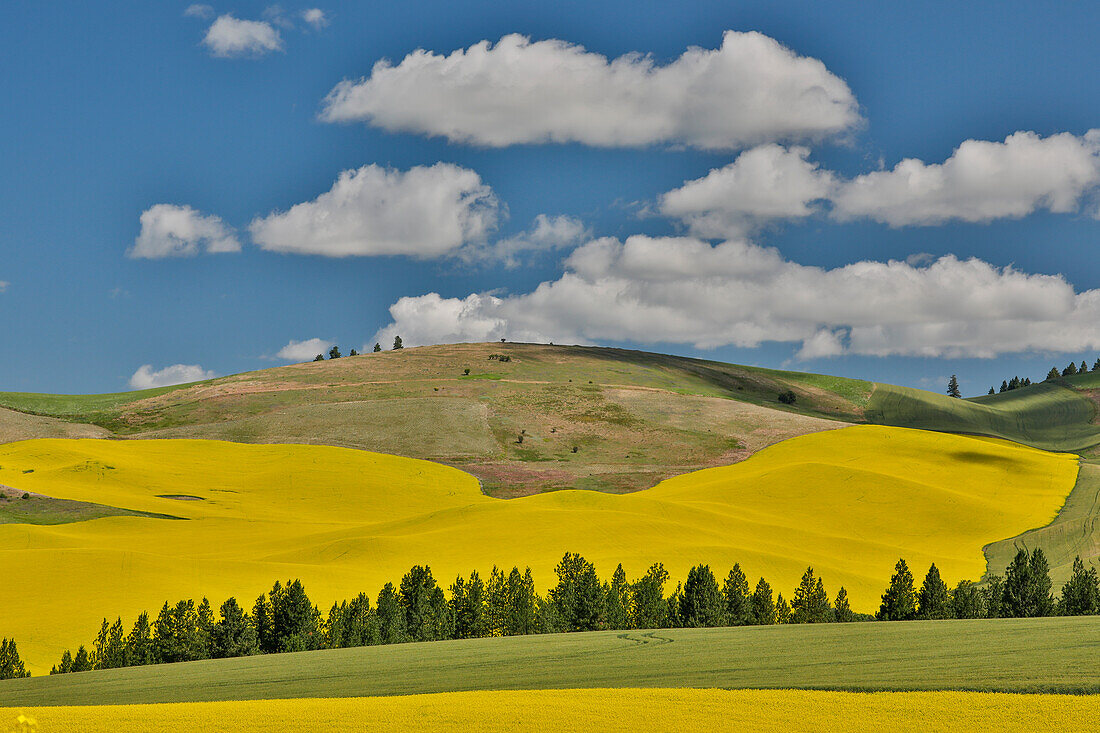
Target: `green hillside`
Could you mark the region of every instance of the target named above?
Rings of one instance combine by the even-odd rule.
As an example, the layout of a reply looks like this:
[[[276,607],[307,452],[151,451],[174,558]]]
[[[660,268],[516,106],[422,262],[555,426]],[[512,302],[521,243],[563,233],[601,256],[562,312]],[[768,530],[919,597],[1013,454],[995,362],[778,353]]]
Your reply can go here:
[[[781,688],[853,690],[955,690],[1098,693],[1100,684],[1095,674],[1095,658],[1100,649],[1100,625],[1094,617],[804,625],[562,634],[391,645],[137,667],[0,682],[0,706],[115,704],[252,699],[394,695],[470,690],[636,687]]]

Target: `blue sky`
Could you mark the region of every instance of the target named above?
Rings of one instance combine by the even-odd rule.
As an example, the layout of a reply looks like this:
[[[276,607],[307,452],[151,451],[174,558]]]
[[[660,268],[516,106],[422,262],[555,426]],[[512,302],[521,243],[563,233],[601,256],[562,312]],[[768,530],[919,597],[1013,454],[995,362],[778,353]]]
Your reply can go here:
[[[0,385],[1,390],[65,392],[113,391],[200,374],[226,374],[288,362],[276,355],[291,343],[316,339],[355,349],[400,332],[407,342],[507,337],[618,345],[941,389],[952,372],[970,395],[1015,374],[1042,377],[1053,363],[1096,359],[1100,345],[1100,268],[1093,254],[1098,222],[1100,91],[1088,81],[1100,58],[1093,37],[1100,12],[1087,4],[955,3],[695,3],[691,6],[588,3],[220,4],[190,10],[187,2],[43,3],[15,0],[0,7],[0,99]],[[690,46],[716,67],[707,75],[681,59]],[[345,79],[356,96],[341,100],[327,96]],[[620,60],[613,74],[606,62],[634,52],[649,58]],[[475,66],[473,46],[489,42]],[[388,75],[371,69],[388,58]]]

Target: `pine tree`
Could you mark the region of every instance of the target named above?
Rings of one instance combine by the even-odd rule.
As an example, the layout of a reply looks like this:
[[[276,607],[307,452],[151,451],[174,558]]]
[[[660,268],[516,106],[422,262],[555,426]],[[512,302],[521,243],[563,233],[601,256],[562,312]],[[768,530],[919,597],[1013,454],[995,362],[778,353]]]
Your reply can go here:
[[[951,594],[950,601],[951,615],[956,618],[963,619],[985,618],[986,612],[981,592],[971,581],[961,580]]]
[[[215,621],[209,600],[204,596],[197,610],[195,650],[197,659],[208,659],[213,657],[213,632]]]
[[[338,346],[333,345],[329,352],[329,360],[341,358],[341,354]]]
[[[1021,617],[1027,617],[1032,615],[1031,600],[1034,596],[1029,553],[1024,549],[1019,549],[1015,557],[1010,563],[1006,570],[1002,606],[1002,615],[1010,618]]]
[[[602,589],[593,565],[576,553],[566,553],[562,560],[555,569],[559,583],[549,591],[549,599],[556,607],[558,613],[569,631],[587,631],[599,628],[603,606]]]
[[[1052,367],[1047,376],[1046,380],[1058,379],[1061,375],[1059,371],[1056,367]]]
[[[467,582],[459,575],[451,588],[451,598],[450,603],[454,629],[453,636],[458,639],[475,638],[487,636],[489,627],[486,609],[485,586],[477,572],[473,571]]]
[[[222,604],[219,611],[220,617],[211,630],[212,658],[229,658],[254,655],[260,653],[256,627],[253,622],[239,605],[235,598],[231,597]]]
[[[990,395],[994,395],[995,393],[995,391],[993,387],[990,387],[988,393],[986,394]]]
[[[70,651],[67,648],[63,653],[59,664],[51,667],[50,674],[51,675],[70,673],[72,670],[73,659]]]
[[[437,584],[428,567],[416,565],[402,578],[399,588],[400,605],[404,612],[406,629],[409,636],[413,641],[428,641],[449,638],[451,631],[451,624],[449,612],[443,591]]]
[[[630,623],[629,611],[630,601],[630,585],[627,580],[625,572],[620,562],[613,575],[610,585],[605,585],[604,592],[605,604],[604,615],[606,628],[618,630],[629,628]]]
[[[126,660],[128,666],[141,666],[153,664],[155,660],[151,626],[148,613],[143,611],[137,618],[131,631],[126,640]]]
[[[777,595],[775,607],[775,623],[780,624],[786,624],[791,622],[791,609],[781,593]]]
[[[1000,393],[1004,393],[1008,391],[1009,387],[1007,381],[1003,380],[1000,389]]]
[[[708,565],[700,564],[690,569],[684,584],[679,613],[681,622],[684,627],[714,627],[721,626],[725,623],[722,597],[715,578]]]
[[[754,589],[751,601],[753,623],[757,625],[770,625],[776,623],[776,607],[772,595],[772,589],[762,576]]]
[[[918,599],[917,618],[932,620],[946,619],[950,617],[949,599],[948,589],[941,577],[938,569],[934,563],[930,567],[921,587]]]
[[[300,580],[296,579],[282,587],[277,581],[268,595],[269,600],[271,637],[269,644],[274,646],[275,652],[284,652],[314,650],[320,648],[321,643],[320,624],[320,614],[310,601]]]
[[[834,604],[834,609],[835,621],[841,623],[846,623],[854,621],[854,615],[849,604],[845,588],[841,586],[838,592]]]
[[[916,614],[916,596],[913,583],[913,577],[904,560],[899,559],[889,585],[882,597],[882,602],[876,617],[880,620],[890,621],[907,620],[914,618]]]
[[[1072,376],[1077,374],[1077,367],[1074,362],[1070,362],[1068,366],[1063,370],[1061,376]]]
[[[356,356],[360,355],[358,351],[357,350],[353,348],[348,355],[353,357]]]
[[[724,597],[726,621],[728,625],[734,626],[745,625],[753,623],[753,616],[750,591],[745,575],[738,564],[735,564],[725,580],[722,591]]]
[[[315,362],[320,362],[325,360],[325,358],[323,354],[317,354],[313,360]]]
[[[1044,617],[1052,615],[1054,610],[1054,600],[1051,594],[1052,586],[1052,581],[1049,574],[1049,565],[1041,548],[1036,548],[1032,553],[1029,561],[1031,581],[1030,594],[1028,601],[1031,616],[1038,617]]]
[[[640,629],[661,628],[668,625],[668,606],[664,597],[664,585],[669,577],[662,563],[654,563],[644,576],[633,583],[632,587],[630,611],[631,627]]]
[[[392,583],[387,583],[380,591],[376,605],[379,622],[379,633],[380,643],[387,644],[402,643],[410,640],[406,624],[406,620],[399,596]]]
[[[380,345],[381,344],[376,342],[376,343],[373,348],[373,352],[375,353],[383,351]]]
[[[1097,371],[1100,367],[1100,357],[1098,357],[1094,364],[1092,368],[1092,371]]]
[[[29,673],[27,672],[18,652],[15,639],[7,639],[5,638],[0,641],[0,680],[23,678],[30,677]]]
[[[961,398],[961,394],[956,375],[951,375],[947,389],[948,396],[955,398]]]
[[[821,580],[815,577],[813,567],[808,567],[802,578],[791,603],[791,616],[790,623],[821,623],[829,621],[831,617],[831,608]]]
[[[535,633],[537,629],[537,610],[538,600],[530,567],[526,568],[523,574],[519,572],[518,567],[513,567],[506,582],[506,591],[508,602],[507,609],[507,632],[512,635],[518,635]]]
[[[403,348],[403,342],[400,336],[395,336],[393,346],[393,350],[398,350]]]
[[[89,671],[93,669],[89,655],[85,647],[82,644],[78,649],[76,654],[73,658],[71,669],[70,671],[75,673]]]
[[[1003,577],[996,575],[990,575],[987,580],[985,588],[981,592],[981,601],[984,612],[984,618],[1000,618],[1003,614],[1003,605],[1005,584]]]
[[[501,570],[495,564],[490,573],[489,579],[486,585],[486,612],[490,636],[509,635],[509,619],[511,611],[511,605],[506,578]]]
[[[121,618],[109,625],[105,617],[95,641],[91,661],[94,669],[111,669],[126,666],[126,646]]]
[[[1083,360],[1080,365],[1078,371],[1078,373],[1086,373],[1088,372],[1088,368],[1086,362],[1086,361]]]
[[[677,588],[666,598],[666,616],[668,628],[679,628],[683,627],[682,619],[680,613],[682,597],[683,597],[683,588],[681,583],[677,583]]]
[[[1090,567],[1086,570],[1081,558],[1077,556],[1074,561],[1071,576],[1062,588],[1059,612],[1065,616],[1092,615],[1100,613],[1100,582],[1095,567]]]
[[[278,650],[271,619],[271,608],[265,596],[261,594],[254,603],[252,614],[253,624],[256,630],[258,647],[261,653],[273,653]]]

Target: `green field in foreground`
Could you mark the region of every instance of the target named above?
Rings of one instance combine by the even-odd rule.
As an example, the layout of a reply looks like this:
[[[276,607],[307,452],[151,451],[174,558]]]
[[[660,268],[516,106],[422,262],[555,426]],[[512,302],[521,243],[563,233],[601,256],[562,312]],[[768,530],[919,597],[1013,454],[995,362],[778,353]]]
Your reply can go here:
[[[469,690],[655,687],[836,689],[841,690],[962,690],[1019,692],[1100,693],[1100,618],[1065,618],[842,624],[584,633],[409,644],[216,660],[13,680],[0,683],[0,706],[115,704],[312,697],[382,696]]]

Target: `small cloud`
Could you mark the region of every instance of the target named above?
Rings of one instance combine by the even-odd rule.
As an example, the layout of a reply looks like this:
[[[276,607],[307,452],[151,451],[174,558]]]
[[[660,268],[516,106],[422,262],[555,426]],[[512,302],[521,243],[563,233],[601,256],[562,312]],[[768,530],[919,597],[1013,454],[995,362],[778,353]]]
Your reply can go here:
[[[931,264],[936,261],[937,258],[933,255],[925,252],[915,253],[908,256],[905,261],[911,267],[923,267]]]
[[[140,367],[132,376],[129,381],[130,388],[139,389],[145,389],[182,384],[212,379],[218,376],[212,371],[205,370],[199,365],[193,365],[177,364],[166,367],[158,371],[154,371],[152,365],[147,364]]]
[[[591,238],[592,233],[581,220],[567,215],[549,216],[539,213],[528,230],[517,235],[499,240],[488,246],[472,246],[460,251],[459,255],[465,259],[473,261],[491,259],[503,262],[506,267],[513,268],[519,266],[524,255],[559,250],[571,249],[577,246],[583,241]]]
[[[116,299],[124,297],[129,297],[130,293],[122,288],[120,287],[115,287],[109,291],[109,297],[112,299]]]
[[[301,19],[315,30],[319,30],[329,25],[330,21],[328,17],[324,11],[318,8],[305,9],[300,13]]]
[[[283,50],[283,42],[279,31],[266,21],[254,21],[237,19],[229,13],[217,18],[209,28],[202,42],[209,48],[213,56],[221,58],[248,57],[260,57],[270,52]]]
[[[818,358],[826,358],[839,356],[845,353],[843,338],[847,335],[847,331],[841,329],[834,331],[826,329],[822,329],[809,338],[805,340],[795,356],[797,360],[808,360]]]
[[[191,4],[184,12],[184,16],[190,17],[194,17],[202,19],[208,19],[214,16],[214,10],[212,6],[205,4]]]
[[[10,286],[10,282],[6,281],[0,281],[0,293],[4,293],[8,288]]]
[[[134,258],[158,259],[172,257],[184,257],[198,255],[203,248],[209,253],[237,252],[242,248],[232,228],[227,225],[218,217],[213,215],[207,216],[189,206],[181,206],[169,204],[157,204],[142,213],[140,218],[141,230],[127,256]]]
[[[325,354],[334,346],[334,342],[316,338],[313,338],[301,341],[290,340],[284,347],[277,352],[276,358],[293,362],[311,361],[319,354]]]
[[[288,18],[286,13],[281,5],[276,4],[267,7],[263,12],[263,17],[269,22],[282,28],[290,30],[294,28],[293,22]]]

